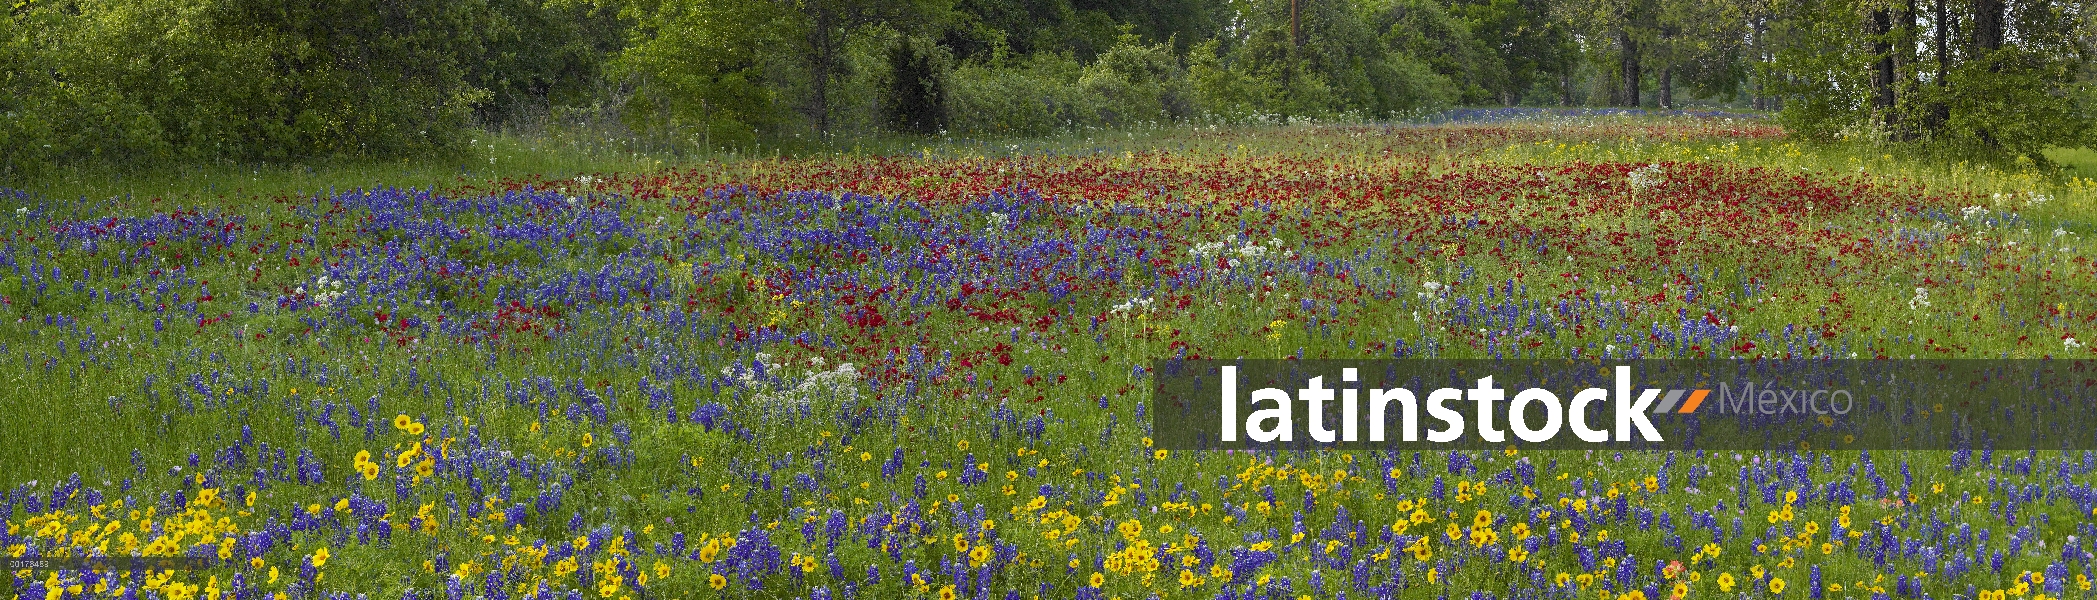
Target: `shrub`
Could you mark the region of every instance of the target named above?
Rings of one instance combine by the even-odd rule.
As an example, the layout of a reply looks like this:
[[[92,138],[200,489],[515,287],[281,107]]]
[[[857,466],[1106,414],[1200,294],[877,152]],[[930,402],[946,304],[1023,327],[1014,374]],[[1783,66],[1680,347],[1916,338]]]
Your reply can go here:
[[[5,65],[1,168],[24,173],[58,162],[99,162],[137,166],[172,160],[281,160],[334,155],[387,155],[420,152],[449,146],[466,125],[469,108],[487,95],[463,83],[461,57],[476,53],[475,21],[485,15],[462,3],[287,2],[280,0],[83,0],[68,3],[22,2],[0,28],[0,59]]]
[[[937,133],[945,129],[948,122],[947,99],[948,57],[942,49],[930,43],[905,36],[890,49],[887,106],[890,124],[898,131],[923,134]]]

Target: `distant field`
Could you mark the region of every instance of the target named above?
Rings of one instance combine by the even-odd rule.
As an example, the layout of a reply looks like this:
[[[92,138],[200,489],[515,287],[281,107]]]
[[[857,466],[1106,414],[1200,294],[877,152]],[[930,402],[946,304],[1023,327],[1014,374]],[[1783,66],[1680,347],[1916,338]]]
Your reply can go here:
[[[448,164],[172,173],[119,182],[65,177],[0,203],[0,501],[8,557],[194,556],[211,567],[168,575],[16,571],[12,590],[22,597],[477,598],[1594,598],[1735,597],[2088,598],[2097,530],[2097,453],[1775,451],[1754,453],[1408,452],[1231,453],[1163,451],[1148,436],[1146,367],[1159,358],[2096,358],[2097,154],[2059,152],[2069,178],[1799,145],[1759,118],[1538,116],[1429,125],[1157,130],[1018,142],[933,143],[894,154],[656,161],[642,153],[565,155],[510,137]]]

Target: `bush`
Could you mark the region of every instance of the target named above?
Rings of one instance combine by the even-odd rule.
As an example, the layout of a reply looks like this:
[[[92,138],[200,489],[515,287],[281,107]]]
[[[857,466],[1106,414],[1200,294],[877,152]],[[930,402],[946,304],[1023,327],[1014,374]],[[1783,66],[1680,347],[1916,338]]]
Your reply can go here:
[[[448,146],[466,126],[468,110],[486,94],[464,84],[459,63],[477,51],[475,5],[462,3],[286,2],[279,0],[83,0],[68,3],[20,2],[0,32],[0,61],[5,61],[5,99],[0,99],[2,168],[20,174],[65,161],[142,165],[174,160],[281,160],[334,155],[388,155],[420,152]]]
[[[1950,93],[1945,95],[1948,117],[1931,140],[1967,154],[2030,158],[2043,164],[2046,160],[2041,151],[2055,147],[2089,147],[2097,144],[2091,133],[2097,129],[2097,114],[2093,114],[2088,87],[2061,83],[2074,81],[2073,65],[2012,48],[1995,51],[1989,57],[1963,65],[1949,73]]]
[[[1080,92],[1095,102],[1090,120],[1098,125],[1112,127],[1143,123],[1156,123],[1180,120],[1192,116],[1191,92],[1181,67],[1169,44],[1143,45],[1135,35],[1124,32],[1116,45],[1100,55],[1093,64],[1086,67],[1078,82]]]
[[[886,106],[891,126],[898,131],[923,134],[937,133],[945,130],[948,122],[947,97],[948,58],[943,50],[929,43],[905,37],[892,47],[889,54],[890,73]]]
[[[1146,45],[1135,35],[1124,33],[1116,44],[1090,64],[1082,64],[1068,54],[1044,53],[1033,55],[1017,65],[971,62],[953,71],[951,105],[954,131],[969,135],[1039,136],[1062,130],[1095,127],[1118,127],[1179,121],[1202,115],[1194,89],[1169,43]]]
[[[950,103],[953,130],[964,135],[1035,136],[1089,124],[1094,104],[1077,86],[1085,68],[1067,54],[1042,53],[1032,56],[1018,66],[1000,66],[977,63],[964,64],[953,72]]]
[[[610,64],[611,71],[633,83],[635,92],[623,100],[623,115],[635,129],[668,129],[687,132],[716,146],[737,146],[755,142],[757,131],[782,127],[790,113],[779,104],[777,87],[768,74],[763,49],[781,47],[788,32],[781,30],[784,15],[773,4],[757,0],[666,0],[628,5],[626,16],[634,22],[630,43]]]

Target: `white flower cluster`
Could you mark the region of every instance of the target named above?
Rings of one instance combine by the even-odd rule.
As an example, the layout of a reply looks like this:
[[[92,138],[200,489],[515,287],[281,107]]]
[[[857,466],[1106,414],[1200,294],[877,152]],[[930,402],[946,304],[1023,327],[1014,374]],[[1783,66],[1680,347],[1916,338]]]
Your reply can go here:
[[[1230,242],[1221,241],[1201,243],[1190,249],[1188,253],[1198,259],[1204,259],[1221,256],[1227,253],[1236,254],[1239,258],[1231,258],[1227,264],[1234,269],[1241,264],[1240,259],[1249,260],[1260,258],[1272,254],[1278,254],[1285,257],[1293,256],[1293,251],[1282,250],[1283,241],[1278,238],[1271,238],[1264,246],[1248,242],[1232,249]]]
[[[1115,313],[1124,313],[1135,311],[1148,312],[1153,303],[1153,299],[1149,298],[1134,298],[1113,307],[1110,312]]]
[[[308,297],[317,305],[323,307],[329,307],[344,294],[342,281],[333,279],[325,275],[321,275],[315,282],[315,287]],[[298,294],[309,294],[304,286],[297,286],[293,291]]]
[[[1982,219],[1987,217],[1991,212],[1987,209],[1978,205],[1961,208],[1961,212],[1962,218],[1968,220]]]
[[[1666,178],[1662,167],[1656,164],[1650,164],[1644,167],[1631,171],[1628,176],[1631,187],[1637,190],[1643,190],[1655,188],[1664,183]]]
[[[1928,292],[1925,288],[1919,287],[1914,288],[1914,296],[1909,300],[1908,304],[1912,310],[1918,310],[1923,307],[1926,307],[1930,305]]]
[[[1236,251],[1240,256],[1249,259],[1262,257],[1274,251],[1278,251],[1283,243],[1279,238],[1270,238],[1265,246],[1248,243],[1238,248]]]
[[[1422,287],[1427,291],[1417,292],[1418,297],[1423,298],[1430,298],[1435,296],[1444,286],[1440,283],[1432,281],[1427,281],[1422,283]]]
[[[1006,214],[994,212],[986,215],[986,226],[985,231],[986,235],[993,235],[1000,230],[1006,228],[1009,220]]]
[[[757,370],[741,362],[737,362],[721,369],[721,377],[746,387],[754,387],[759,383]],[[762,368],[763,373],[772,377],[782,376],[785,365],[776,362],[771,354],[761,352],[756,354],[754,362]]]
[[[814,368],[805,372],[801,380],[790,388],[761,391],[754,398],[762,405],[786,407],[803,407],[818,399],[850,400],[857,397],[860,375],[851,363],[840,364],[834,369],[824,370],[825,361],[818,357],[810,360]],[[760,384],[753,370],[736,365],[721,369],[722,376],[746,387],[762,390],[768,389]],[[766,374],[774,379],[787,376],[786,365],[775,362],[769,353],[759,353],[755,358],[763,367]]]
[[[2051,196],[2034,191],[2025,193],[2025,201],[2028,206],[2035,207],[2042,206],[2050,201]],[[1995,204],[2000,205],[2014,203],[2018,196],[2018,193],[1994,193],[1991,197]]]

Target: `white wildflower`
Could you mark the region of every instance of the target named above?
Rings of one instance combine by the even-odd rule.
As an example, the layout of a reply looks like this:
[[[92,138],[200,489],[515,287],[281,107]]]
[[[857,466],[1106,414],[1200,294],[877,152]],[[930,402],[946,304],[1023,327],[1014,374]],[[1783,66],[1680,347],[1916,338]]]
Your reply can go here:
[[[1634,190],[1642,190],[1651,189],[1659,186],[1665,182],[1665,175],[1663,169],[1658,164],[1650,164],[1645,167],[1631,171],[1629,175],[1629,183]]]
[[[1201,258],[1218,255],[1227,244],[1220,242],[1207,242],[1199,244],[1189,250],[1189,254],[1198,258]]]
[[[1154,300],[1148,298],[1133,298],[1113,307],[1111,312],[1116,313],[1125,313],[1133,311],[1137,311],[1148,312]]]

